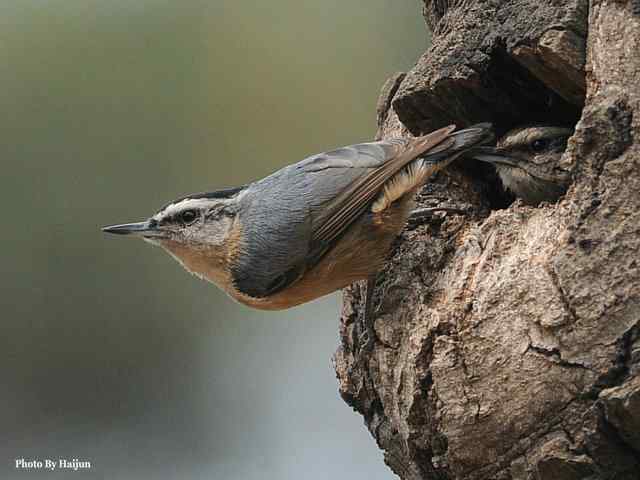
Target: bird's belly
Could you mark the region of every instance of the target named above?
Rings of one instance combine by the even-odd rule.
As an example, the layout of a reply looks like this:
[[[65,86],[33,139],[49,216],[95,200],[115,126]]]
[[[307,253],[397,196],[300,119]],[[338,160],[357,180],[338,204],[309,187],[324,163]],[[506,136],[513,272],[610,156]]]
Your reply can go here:
[[[382,266],[387,257],[391,244],[405,224],[411,207],[413,195],[408,195],[406,199],[401,199],[382,212],[367,214],[357,221],[338,242],[321,260],[318,264],[308,271],[297,281],[287,288],[268,297],[262,298],[251,297],[234,290],[227,292],[239,302],[257,309],[270,310],[278,310],[290,308],[319,298],[375,274]]]

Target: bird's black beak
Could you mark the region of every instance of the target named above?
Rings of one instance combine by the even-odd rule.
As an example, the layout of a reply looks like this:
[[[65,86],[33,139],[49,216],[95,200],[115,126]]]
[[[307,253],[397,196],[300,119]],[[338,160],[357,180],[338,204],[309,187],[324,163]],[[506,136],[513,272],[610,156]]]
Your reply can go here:
[[[500,149],[496,147],[481,146],[473,149],[472,153],[469,155],[474,159],[488,163],[495,164],[501,164],[513,166],[518,166],[517,161],[513,159],[513,158],[502,153]]]
[[[157,223],[148,220],[141,222],[107,226],[102,228],[102,231],[108,233],[122,235],[135,235],[147,237],[157,236],[159,232],[157,228]]]

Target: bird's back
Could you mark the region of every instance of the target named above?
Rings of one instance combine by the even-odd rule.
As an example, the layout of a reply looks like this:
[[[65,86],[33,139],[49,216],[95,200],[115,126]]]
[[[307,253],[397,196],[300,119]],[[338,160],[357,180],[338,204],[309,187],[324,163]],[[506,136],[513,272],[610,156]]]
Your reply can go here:
[[[240,199],[239,218],[242,242],[233,261],[233,277],[238,290],[251,297],[266,298],[291,285],[320,262],[354,224],[365,214],[370,214],[372,205],[385,190],[385,186],[421,155],[427,154],[436,166],[444,157],[451,156],[486,137],[486,127],[476,128],[473,138],[466,138],[463,130],[451,136],[455,126],[449,126],[422,137],[358,144],[311,156],[295,164],[288,166],[249,186]],[[394,189],[396,199],[413,191],[426,175],[436,169],[422,162],[425,168],[412,182],[405,184],[401,193]],[[403,225],[406,220],[404,216],[391,223]]]

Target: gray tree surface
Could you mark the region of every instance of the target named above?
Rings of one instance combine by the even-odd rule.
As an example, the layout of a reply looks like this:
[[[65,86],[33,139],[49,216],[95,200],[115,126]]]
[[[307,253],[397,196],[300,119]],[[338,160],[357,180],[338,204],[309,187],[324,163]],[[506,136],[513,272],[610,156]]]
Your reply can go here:
[[[433,33],[433,44],[410,72],[395,75],[384,86],[378,107],[379,137],[424,133],[452,122],[460,126],[491,120],[500,134],[513,126],[534,122],[578,124],[562,161],[573,173],[573,185],[558,203],[529,208],[500,191],[492,171],[472,162],[461,162],[429,183],[419,195],[420,206],[447,206],[465,209],[465,214],[439,213],[405,228],[375,286],[375,328],[378,338],[370,354],[358,354],[357,320],[362,314],[365,286],[358,285],[346,290],[341,321],[341,343],[334,359],[342,397],[363,416],[392,470],[403,479],[640,479],[640,2],[625,0],[424,0],[424,18]]]

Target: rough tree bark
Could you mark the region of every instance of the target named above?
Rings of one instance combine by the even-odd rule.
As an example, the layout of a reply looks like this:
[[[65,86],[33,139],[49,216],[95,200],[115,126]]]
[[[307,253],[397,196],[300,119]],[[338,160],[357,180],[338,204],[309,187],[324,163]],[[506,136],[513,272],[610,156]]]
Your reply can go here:
[[[519,124],[534,122],[578,124],[562,161],[573,170],[574,184],[559,203],[527,207],[501,193],[490,170],[464,161],[426,186],[418,197],[422,206],[447,205],[467,208],[467,215],[437,214],[427,221],[406,227],[376,285],[375,324],[378,340],[371,354],[358,356],[357,318],[362,314],[364,286],[356,285],[345,292],[341,328],[341,344],[334,358],[342,397],[361,414],[393,471],[403,479],[640,479],[640,84],[640,2],[633,0],[425,0],[424,15],[433,33],[433,45],[410,72],[393,76],[383,89],[378,108],[380,137],[423,133],[452,122],[462,126],[481,121],[493,121],[499,133]]]

